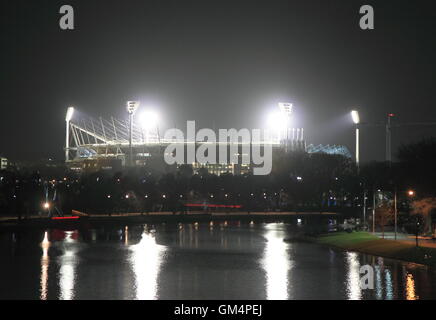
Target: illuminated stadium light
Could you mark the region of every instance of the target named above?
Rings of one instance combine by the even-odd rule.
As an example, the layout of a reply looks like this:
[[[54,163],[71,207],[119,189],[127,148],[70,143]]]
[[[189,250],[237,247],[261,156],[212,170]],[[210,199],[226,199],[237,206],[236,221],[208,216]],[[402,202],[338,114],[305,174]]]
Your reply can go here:
[[[283,114],[279,112],[274,112],[270,114],[267,121],[268,121],[268,126],[273,129],[278,131],[285,130],[287,127],[287,118],[283,116]]]
[[[360,122],[360,117],[358,111],[354,110],[352,111],[351,112],[351,116],[353,121],[356,126],[355,132],[356,140],[355,149],[356,147],[355,153],[356,165],[359,170],[360,155],[359,157],[359,130],[358,125]]]
[[[355,124],[359,124],[360,122],[360,117],[358,111],[354,110],[352,111],[351,112],[351,116],[354,123]]]
[[[70,122],[73,116],[74,112],[74,107],[70,106],[67,110],[65,119],[66,123],[66,134],[65,139],[66,137],[65,150],[65,159],[68,163],[69,159],[69,138]]]
[[[65,120],[68,122],[69,121],[72,119],[74,112],[74,107],[68,107]]]
[[[151,110],[146,110],[148,111],[145,111],[139,115],[139,122],[141,126],[145,129],[151,129],[156,127],[158,123],[159,117],[157,113]]]
[[[139,101],[127,101],[126,108],[128,113],[130,114],[134,114],[138,108],[140,103]]]
[[[290,116],[292,114],[292,110],[293,106],[292,103],[285,103],[282,102],[278,103],[280,111],[288,116]]]

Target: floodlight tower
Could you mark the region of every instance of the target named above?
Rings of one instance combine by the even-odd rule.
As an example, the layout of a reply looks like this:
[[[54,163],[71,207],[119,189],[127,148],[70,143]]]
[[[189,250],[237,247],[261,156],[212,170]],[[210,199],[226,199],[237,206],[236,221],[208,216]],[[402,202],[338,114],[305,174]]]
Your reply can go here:
[[[129,166],[133,166],[133,149],[132,145],[133,131],[133,118],[135,113],[139,106],[140,102],[138,101],[127,101],[127,103],[126,108],[129,115],[129,159],[128,164]]]
[[[358,171],[359,169],[359,159],[360,155],[359,154],[359,128],[358,126],[360,122],[360,117],[358,111],[354,110],[352,111],[351,112],[351,116],[353,121],[355,125],[356,137],[356,146],[355,144],[356,152],[355,150],[356,164]]]
[[[285,128],[286,132],[285,136],[286,140],[285,148],[286,152],[288,151],[289,135],[289,125],[293,107],[292,103],[279,102],[278,105],[281,113],[285,118],[286,119],[286,123]]]
[[[69,160],[69,134],[70,120],[71,120],[74,113],[74,107],[70,106],[71,107],[68,107],[65,120],[66,122],[66,135],[65,154],[65,161],[68,162]]]

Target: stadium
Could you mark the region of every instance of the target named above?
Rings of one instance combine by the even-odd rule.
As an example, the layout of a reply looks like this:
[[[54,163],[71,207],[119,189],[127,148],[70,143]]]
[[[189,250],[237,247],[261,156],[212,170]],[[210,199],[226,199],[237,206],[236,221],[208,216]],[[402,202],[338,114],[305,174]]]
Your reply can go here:
[[[132,101],[128,101],[127,106],[128,117],[124,119],[118,119],[113,117],[105,118],[94,118],[76,110],[73,106],[68,108],[65,119],[66,123],[65,160],[67,166],[76,171],[120,170],[125,167],[139,167],[159,163],[163,165],[164,151],[169,144],[179,144],[186,150],[190,144],[196,149],[209,141],[198,139],[196,134],[193,138],[176,138],[177,133],[160,135],[156,115],[151,112],[145,113],[136,117],[135,113],[140,103]],[[306,144],[303,128],[289,128],[288,125],[292,110],[292,104],[279,103],[279,111],[271,118],[275,119],[274,129],[264,130],[263,134],[256,143],[262,146],[271,146],[273,152],[280,150],[287,152],[294,151],[301,151],[311,153],[339,154],[348,157],[352,157],[346,146]],[[196,173],[202,167],[210,173],[218,175],[225,173],[240,174],[247,173],[252,170],[253,164],[243,164],[242,158],[248,147],[252,147],[253,142],[244,142],[239,139],[230,139],[225,143],[229,153],[236,150],[237,160],[235,161],[230,158],[227,164],[214,163],[188,162]]]

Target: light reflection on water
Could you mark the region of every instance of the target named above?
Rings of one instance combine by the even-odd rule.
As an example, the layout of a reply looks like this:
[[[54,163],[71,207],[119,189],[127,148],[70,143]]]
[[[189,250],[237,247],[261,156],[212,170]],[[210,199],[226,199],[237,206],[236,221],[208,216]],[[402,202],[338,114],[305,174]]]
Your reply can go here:
[[[60,291],[59,300],[70,300],[74,299],[75,295],[74,287],[75,285],[76,271],[77,259],[76,254],[78,250],[74,244],[78,241],[72,237],[74,234],[77,238],[77,231],[66,231],[65,234],[63,250],[64,250],[63,255],[59,259],[60,266],[59,273],[59,285]]]
[[[288,277],[289,270],[291,269],[291,260],[288,251],[288,245],[283,241],[285,234],[285,232],[279,229],[277,230],[274,225],[267,225],[264,236],[266,239],[266,243],[264,251],[263,266],[266,273],[266,299],[271,300],[286,300],[289,298],[288,293],[289,282]]]
[[[41,243],[42,250],[41,265],[40,286],[40,299],[43,300],[47,300],[48,286],[48,272],[50,260],[48,253],[48,251],[50,247],[50,242],[48,238],[48,233],[49,232],[45,231],[43,240]]]
[[[393,284],[392,279],[391,272],[389,269],[385,269],[386,288],[386,298],[387,300],[391,300],[394,298],[393,293]]]
[[[140,300],[150,300],[157,299],[157,284],[160,268],[162,261],[162,256],[165,251],[165,247],[157,244],[156,241],[154,232],[151,232],[144,230],[140,241],[138,244],[130,246],[131,253],[130,262],[134,273],[136,294],[135,299]]]
[[[406,292],[406,299],[409,300],[416,300],[420,298],[415,294],[415,283],[414,278],[412,274],[408,273],[407,275]]]
[[[360,285],[360,264],[358,258],[358,254],[354,252],[347,252],[346,254],[348,271],[347,269],[347,298],[350,300],[360,300],[362,297]]]
[[[188,297],[192,299],[243,299],[247,297],[257,299],[309,299],[313,297],[325,299],[405,299],[436,298],[435,290],[430,286],[436,279],[436,275],[421,267],[412,267],[408,264],[356,253],[337,251],[307,243],[287,243],[282,240],[292,233],[286,224],[261,224],[222,223],[208,224],[196,223],[164,226],[135,225],[77,231],[48,230],[38,235],[37,268],[33,263],[32,256],[20,253],[34,240],[27,240],[26,245],[20,245],[24,236],[9,234],[10,246],[6,252],[0,251],[0,259],[7,262],[0,265],[0,274],[7,274],[7,280],[3,275],[0,298],[17,297],[31,297],[41,299],[83,299],[100,297],[110,299],[159,299]],[[360,290],[360,267],[366,264],[374,266],[375,290]],[[38,271],[38,285],[32,297],[31,292],[32,274],[31,269],[36,267]],[[17,268],[25,263],[17,257],[28,260],[28,272],[20,282],[12,280],[23,276]]]

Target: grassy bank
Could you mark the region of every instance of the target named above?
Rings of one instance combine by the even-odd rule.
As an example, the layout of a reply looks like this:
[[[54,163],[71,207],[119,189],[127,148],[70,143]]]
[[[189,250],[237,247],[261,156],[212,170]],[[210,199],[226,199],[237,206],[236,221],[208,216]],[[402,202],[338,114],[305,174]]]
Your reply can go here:
[[[323,235],[313,239],[313,241],[320,244],[332,246],[346,250],[355,251],[400,260],[422,264],[433,266],[436,266],[436,248],[422,246],[416,247],[414,242],[397,241],[381,239],[367,232],[355,232],[351,233],[341,232],[325,235]]]

